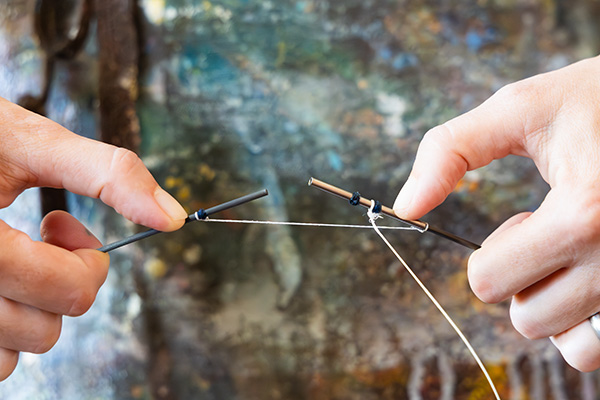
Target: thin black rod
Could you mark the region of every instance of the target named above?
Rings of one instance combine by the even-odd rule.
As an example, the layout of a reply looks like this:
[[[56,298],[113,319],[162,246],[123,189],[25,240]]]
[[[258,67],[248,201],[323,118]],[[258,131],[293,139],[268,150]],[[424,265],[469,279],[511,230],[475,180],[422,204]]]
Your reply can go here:
[[[197,212],[189,215],[185,220],[184,225],[190,222],[204,219],[211,215],[249,202],[263,197],[268,195],[267,189],[263,189],[263,190],[240,197],[204,210],[200,210]],[[129,244],[163,232],[155,229],[151,229],[146,231],[135,234],[110,244],[108,244],[97,249],[98,250],[104,252],[108,252]]]
[[[454,242],[470,249],[475,250],[479,249],[481,246],[477,244],[466,239],[448,232],[434,226],[429,225],[427,231],[435,234],[441,237]]]
[[[382,205],[382,213],[392,218],[414,227],[415,228],[423,232],[429,231],[439,236],[473,250],[478,250],[481,246],[468,240],[440,229],[432,226],[425,222],[418,220],[408,220],[400,218],[391,208]],[[310,178],[308,185],[312,186],[341,198],[349,200],[352,198],[353,194],[349,192],[315,178]],[[371,200],[361,196],[358,203],[365,208],[369,208],[371,205]]]

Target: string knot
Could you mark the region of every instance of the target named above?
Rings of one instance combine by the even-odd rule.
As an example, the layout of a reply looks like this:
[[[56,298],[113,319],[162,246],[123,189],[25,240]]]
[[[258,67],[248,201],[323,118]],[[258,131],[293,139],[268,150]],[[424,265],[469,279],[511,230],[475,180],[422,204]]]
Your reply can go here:
[[[351,198],[349,199],[349,203],[354,206],[357,206],[360,202],[361,194],[357,191],[353,193]]]
[[[194,216],[196,219],[197,220],[204,220],[208,218],[208,215],[205,210],[201,208],[196,212],[195,212]]]
[[[374,221],[378,219],[383,218],[380,214],[382,209],[382,205],[379,201],[371,200],[371,205],[367,212],[367,214],[371,223],[374,224]]]
[[[382,210],[382,205],[379,201],[375,201],[373,206],[373,213],[380,214]]]

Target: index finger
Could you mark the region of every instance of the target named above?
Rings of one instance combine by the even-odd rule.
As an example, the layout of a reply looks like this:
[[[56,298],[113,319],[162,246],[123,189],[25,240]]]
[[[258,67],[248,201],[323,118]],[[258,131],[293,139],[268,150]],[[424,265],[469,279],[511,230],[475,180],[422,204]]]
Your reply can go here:
[[[408,219],[417,219],[444,201],[467,171],[489,164],[492,160],[502,158],[510,154],[528,156],[533,152],[529,147],[532,141],[528,134],[538,132],[548,123],[555,105],[550,103],[560,100],[558,96],[542,96],[539,76],[506,86],[476,108],[428,131],[419,146],[413,168],[407,181],[395,201],[394,210],[399,216]]]
[[[99,198],[131,221],[164,231],[173,230],[182,226],[187,214],[181,205],[159,186],[137,155],[131,151],[82,137],[45,118],[0,98],[0,120],[4,126],[2,156],[4,162],[14,170],[3,172],[12,176],[14,180],[21,180],[19,189],[35,186],[62,187],[72,192],[94,198]],[[13,184],[18,186],[19,182]]]

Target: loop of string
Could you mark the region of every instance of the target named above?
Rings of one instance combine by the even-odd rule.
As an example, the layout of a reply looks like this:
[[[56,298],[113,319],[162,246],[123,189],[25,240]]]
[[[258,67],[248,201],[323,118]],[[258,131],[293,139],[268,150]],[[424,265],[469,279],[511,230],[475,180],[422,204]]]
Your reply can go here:
[[[492,390],[496,399],[501,400],[498,392],[485,366],[468,340],[453,320],[433,295],[385,237],[381,232],[380,229],[375,222],[378,219],[383,218],[377,210],[376,207],[377,202],[371,200],[371,206],[367,213],[371,226],[397,258],[426,295],[455,331],[469,351],[484,375]]]

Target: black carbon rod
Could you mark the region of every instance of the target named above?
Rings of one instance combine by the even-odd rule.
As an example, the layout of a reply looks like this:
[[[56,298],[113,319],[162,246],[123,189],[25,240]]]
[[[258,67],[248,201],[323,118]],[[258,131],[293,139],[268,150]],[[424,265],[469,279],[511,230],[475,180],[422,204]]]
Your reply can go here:
[[[268,195],[267,189],[263,189],[263,190],[240,197],[204,210],[202,209],[188,216],[185,221],[184,225],[190,222],[195,221],[202,220],[213,214],[238,206],[263,197]],[[150,229],[106,245],[96,249],[103,252],[108,252],[129,244],[163,232],[155,229]]]
[[[408,220],[398,217],[392,209],[386,206],[381,206],[381,213],[411,226],[423,232],[431,232],[439,236],[473,250],[478,250],[481,246],[468,240],[440,229],[432,226],[425,222],[418,220]],[[360,205],[366,208],[371,208],[371,200],[360,196],[354,198],[354,194],[314,178],[310,178],[308,185],[313,186],[326,192],[348,200],[354,199],[356,205]]]

